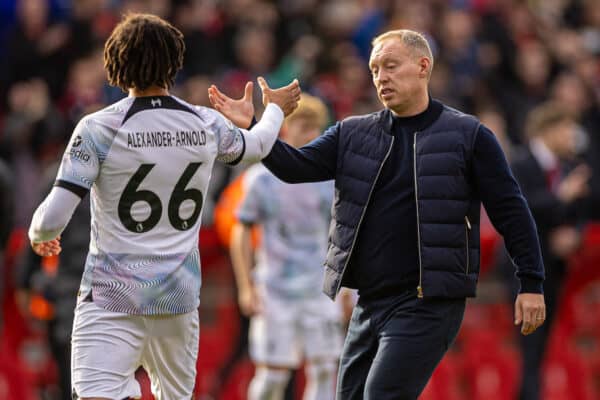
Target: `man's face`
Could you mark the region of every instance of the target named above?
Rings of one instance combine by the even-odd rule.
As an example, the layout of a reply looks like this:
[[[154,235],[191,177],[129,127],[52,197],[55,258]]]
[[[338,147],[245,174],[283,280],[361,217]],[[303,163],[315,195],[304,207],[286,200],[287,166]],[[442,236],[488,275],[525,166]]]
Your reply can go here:
[[[572,121],[566,120],[550,128],[546,134],[550,141],[550,145],[557,156],[564,159],[570,159],[576,155],[577,147],[577,125]]]
[[[427,82],[427,59],[412,53],[399,39],[390,38],[378,44],[373,48],[369,62],[369,66],[378,97],[384,106],[399,114],[410,107],[416,97],[426,90]]]

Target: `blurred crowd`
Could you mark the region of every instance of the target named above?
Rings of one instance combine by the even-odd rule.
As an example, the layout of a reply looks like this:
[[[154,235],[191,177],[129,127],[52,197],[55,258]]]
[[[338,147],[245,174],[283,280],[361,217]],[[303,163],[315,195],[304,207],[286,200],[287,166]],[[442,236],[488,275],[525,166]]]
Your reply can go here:
[[[550,101],[575,123],[572,149],[567,152],[573,166],[585,164],[585,172],[578,171],[579,180],[566,189],[573,199],[587,198],[586,205],[573,225],[600,219],[600,193],[600,1],[596,0],[190,0],[19,0],[0,1],[0,250],[14,228],[27,228],[35,207],[51,182],[51,176],[76,123],[83,116],[127,95],[107,85],[102,60],[104,42],[124,12],[151,12],[169,20],[184,33],[186,48],[185,63],[172,92],[192,103],[208,106],[207,88],[213,83],[232,97],[242,96],[245,83],[263,75],[273,88],[298,78],[304,91],[326,100],[332,121],[354,114],[368,113],[381,108],[367,69],[371,38],[388,29],[409,28],[425,34],[434,51],[435,63],[431,84],[431,96],[461,110],[478,116],[497,136],[510,160],[528,140],[527,123],[532,110]],[[204,224],[212,224],[212,205],[236,171],[221,166],[213,173],[212,190],[203,213]],[[561,248],[569,247],[564,240],[556,245]],[[255,104],[261,103],[257,90]]]
[[[600,4],[595,0],[558,0],[536,1],[500,0],[431,0],[415,2],[406,0],[284,0],[270,1],[248,0],[21,0],[4,2],[0,22],[0,158],[8,164],[19,184],[13,194],[18,199],[13,222],[18,226],[26,226],[38,197],[41,171],[60,154],[73,126],[82,116],[124,96],[120,90],[107,86],[102,65],[102,44],[122,14],[128,11],[150,12],[169,19],[185,34],[187,47],[184,69],[179,75],[174,93],[193,103],[208,105],[207,86],[214,82],[231,96],[241,95],[245,82],[263,74],[274,87],[298,77],[304,90],[326,99],[335,119],[380,108],[369,78],[367,63],[372,37],[379,32],[394,28],[410,28],[426,34],[434,50],[435,64],[431,87],[433,96],[467,112],[479,115],[500,138],[507,149],[524,141],[524,121],[532,108],[549,99],[558,101],[576,117],[582,130],[578,140],[579,155],[588,156],[593,167],[599,165],[600,117],[598,106],[600,99]],[[600,197],[600,184],[594,184],[591,190]]]

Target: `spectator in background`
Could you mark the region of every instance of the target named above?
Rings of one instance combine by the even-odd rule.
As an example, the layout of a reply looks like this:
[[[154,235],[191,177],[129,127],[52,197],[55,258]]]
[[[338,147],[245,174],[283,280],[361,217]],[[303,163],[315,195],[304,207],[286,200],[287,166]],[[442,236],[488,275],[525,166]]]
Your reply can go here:
[[[522,385],[520,395],[521,400],[540,400],[541,377],[540,372],[547,341],[557,308],[561,285],[564,281],[567,260],[580,246],[580,236],[576,225],[584,220],[580,213],[582,200],[588,191],[589,168],[583,164],[577,165],[574,158],[576,153],[576,134],[577,126],[573,115],[568,112],[564,106],[556,103],[545,103],[532,111],[527,120],[526,130],[529,140],[528,144],[520,154],[516,153],[512,165],[512,169],[528,202],[537,225],[546,272],[544,287],[547,311],[545,324],[531,335],[520,338],[521,342],[523,365]]]
[[[506,131],[506,122],[501,113],[496,109],[492,107],[487,107],[480,110],[477,114],[478,119],[493,132],[497,139],[507,159],[510,161],[513,152],[511,143]]]
[[[49,2],[45,0],[19,0],[17,4],[17,12],[18,18],[17,23],[9,34],[8,47],[9,56],[4,58],[3,63],[6,63],[6,77],[1,79],[6,82],[7,87],[16,82],[30,79],[37,76],[42,76],[47,83],[53,99],[62,91],[63,77],[68,67],[70,59],[68,55],[67,47],[72,34],[66,24],[52,22],[49,15]]]
[[[578,75],[570,70],[565,70],[557,76],[551,87],[551,100],[560,103],[562,108],[578,121],[578,126],[575,145],[578,153],[582,153],[585,160],[592,172],[589,182],[589,204],[600,204],[600,101],[593,94],[593,88]],[[591,207],[589,217],[595,220],[600,220],[600,207]]]
[[[336,366],[342,344],[341,313],[336,305],[319,292],[324,273],[321,264],[326,251],[333,187],[333,182],[309,183],[301,185],[288,185],[279,180],[261,164],[250,167],[244,178],[244,196],[237,213],[239,222],[233,227],[231,243],[231,256],[238,285],[238,298],[241,311],[248,316],[252,316],[249,335],[250,355],[256,366],[256,371],[248,390],[248,400],[282,400],[291,371],[301,366],[301,361],[305,360],[307,381],[304,396],[304,400],[331,400],[334,396]],[[319,99],[305,94],[299,103],[299,107],[287,118],[283,135],[290,145],[300,147],[317,137],[327,123],[327,109]],[[255,225],[261,228],[261,238],[255,258],[252,246],[252,230]]]
[[[16,291],[17,302],[24,316],[45,320],[48,324],[46,331],[51,353],[56,363],[59,377],[58,386],[59,400],[71,400],[71,353],[70,349],[74,312],[79,287],[84,269],[90,238],[90,208],[89,201],[82,201],[76,209],[71,219],[71,223],[61,234],[62,253],[55,257],[40,257],[31,250],[27,250],[22,264],[17,273]],[[46,170],[44,182],[49,183],[44,193],[50,192],[58,167],[57,163]],[[48,309],[32,310],[31,299],[40,296],[43,303],[49,305]]]
[[[36,78],[15,83],[10,89],[8,98],[10,111],[6,117],[4,131],[0,138],[0,152],[3,158],[7,160],[18,184],[10,194],[14,197],[15,205],[14,222],[17,227],[24,227],[28,225],[41,187],[39,177],[48,164],[55,161],[57,155],[60,151],[67,136],[64,120],[51,99],[47,84],[41,79]]]
[[[0,299],[4,298],[4,291],[3,289],[5,273],[4,267],[5,253],[5,249],[13,227],[13,222],[14,202],[12,192],[14,189],[14,183],[12,177],[12,173],[7,164],[0,159],[0,221],[2,221],[0,224]],[[3,325],[2,308],[0,308],[0,327]]]

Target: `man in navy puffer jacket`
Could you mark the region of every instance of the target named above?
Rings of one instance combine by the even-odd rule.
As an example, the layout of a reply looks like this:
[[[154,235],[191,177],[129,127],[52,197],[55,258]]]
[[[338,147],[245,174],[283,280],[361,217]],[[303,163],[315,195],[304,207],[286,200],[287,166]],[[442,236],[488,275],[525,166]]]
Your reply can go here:
[[[428,96],[428,85],[433,65],[431,50],[423,35],[407,30],[385,32],[374,40],[369,66],[378,95],[385,109],[372,114],[348,118],[336,124],[308,145],[297,149],[278,141],[263,163],[284,182],[295,183],[335,179],[335,193],[324,286],[325,293],[334,299],[341,285],[358,289],[360,297],[352,317],[340,365],[337,392],[337,400],[358,399],[380,400],[416,399],[455,337],[462,321],[466,298],[475,296],[479,267],[479,213],[482,202],[495,227],[501,233],[516,268],[521,288],[515,303],[515,324],[521,324],[521,332],[526,335],[536,330],[545,320],[545,307],[542,292],[544,269],[534,220],[493,133],[475,118],[448,107]],[[214,88],[209,91],[215,107],[238,122],[243,111],[233,101]]]

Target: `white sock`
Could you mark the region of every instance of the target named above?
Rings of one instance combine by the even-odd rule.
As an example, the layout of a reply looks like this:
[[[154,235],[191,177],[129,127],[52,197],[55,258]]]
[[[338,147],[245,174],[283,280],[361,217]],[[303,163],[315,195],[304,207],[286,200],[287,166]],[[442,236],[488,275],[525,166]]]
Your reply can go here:
[[[286,370],[277,370],[266,368],[257,368],[254,376],[249,386],[248,393],[248,400],[283,400],[285,389],[290,376],[290,371]]]
[[[306,386],[304,391],[303,400],[331,400],[335,398],[335,378],[337,367],[337,363],[332,361],[320,361],[322,362],[308,364],[305,369],[306,379]]]

